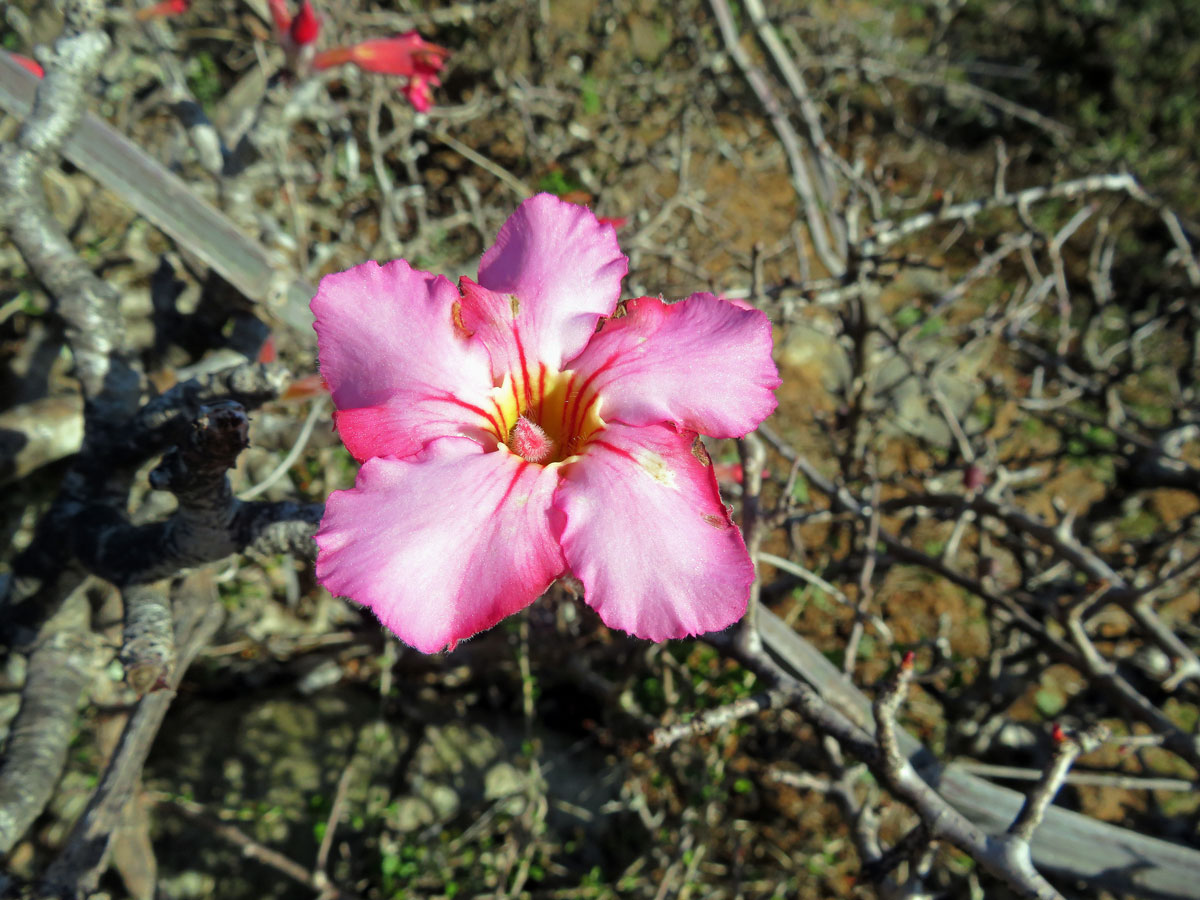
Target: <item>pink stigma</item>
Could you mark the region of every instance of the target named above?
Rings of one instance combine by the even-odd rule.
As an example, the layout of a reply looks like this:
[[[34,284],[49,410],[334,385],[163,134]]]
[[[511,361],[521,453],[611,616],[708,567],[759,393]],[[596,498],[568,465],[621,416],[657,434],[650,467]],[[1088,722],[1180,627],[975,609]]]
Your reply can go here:
[[[554,442],[542,428],[522,415],[518,419],[509,436],[508,445],[511,450],[528,462],[537,463],[541,462],[551,455],[554,448]]]

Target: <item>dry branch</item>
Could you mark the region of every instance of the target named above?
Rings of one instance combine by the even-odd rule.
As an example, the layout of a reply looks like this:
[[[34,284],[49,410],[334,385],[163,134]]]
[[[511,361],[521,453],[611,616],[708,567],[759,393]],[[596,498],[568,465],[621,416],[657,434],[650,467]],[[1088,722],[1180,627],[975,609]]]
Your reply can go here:
[[[207,591],[193,581],[178,591],[174,640],[179,646],[178,661],[163,688],[143,697],[129,719],[116,749],[87,808],[76,823],[65,847],[43,877],[43,888],[57,897],[87,897],[93,892],[105,867],[112,835],[119,825],[137,786],[145,760],[186,670],[197,654],[209,641],[223,618],[223,612],[210,582]]]
[[[83,591],[78,591],[63,606],[58,615],[47,620],[30,655],[21,708],[13,724],[0,768],[0,854],[7,854],[40,814],[52,795],[65,762],[81,696],[95,674],[99,660],[95,641],[90,632],[90,608]]]

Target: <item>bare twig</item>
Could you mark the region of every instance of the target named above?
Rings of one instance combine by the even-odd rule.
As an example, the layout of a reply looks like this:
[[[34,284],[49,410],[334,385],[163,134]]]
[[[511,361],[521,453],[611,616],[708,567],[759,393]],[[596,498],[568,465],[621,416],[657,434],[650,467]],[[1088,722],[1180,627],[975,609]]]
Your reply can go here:
[[[123,644],[120,656],[129,685],[141,696],[158,687],[164,687],[175,663],[175,644],[168,584],[130,586],[122,592],[125,617]]]
[[[1065,780],[1074,761],[1083,753],[1093,750],[1103,742],[1107,735],[1107,729],[1101,727],[1075,735],[1069,735],[1056,725],[1054,736],[1056,745],[1051,761],[1046,767],[1038,783],[1028,796],[1020,811],[1007,831],[1012,839],[1028,844],[1037,828],[1042,822],[1049,807]]]
[[[751,60],[739,42],[737,30],[732,13],[726,0],[709,0],[726,49],[736,63],[767,114],[785,151],[792,176],[792,181],[800,200],[814,248],[823,265],[832,275],[840,276],[847,270],[844,256],[838,253],[836,236],[841,233],[835,211],[821,204],[809,172],[810,160],[801,145],[800,140],[763,72]],[[831,235],[836,237],[831,244]]]
[[[1050,198],[1073,198],[1101,192],[1125,194],[1152,207],[1155,202],[1131,175],[1123,173],[1091,176],[1026,189],[1018,192],[947,205],[935,211],[923,212],[897,223],[877,222],[868,230],[873,236],[864,241],[862,249],[865,256],[874,255],[919,232],[938,224],[975,218],[981,214],[999,208],[1024,207]]]
[[[681,739],[707,734],[725,725],[768,710],[781,708],[791,700],[787,691],[773,690],[760,693],[698,714],[688,721],[656,729],[651,736],[652,745],[659,748],[669,746]]]

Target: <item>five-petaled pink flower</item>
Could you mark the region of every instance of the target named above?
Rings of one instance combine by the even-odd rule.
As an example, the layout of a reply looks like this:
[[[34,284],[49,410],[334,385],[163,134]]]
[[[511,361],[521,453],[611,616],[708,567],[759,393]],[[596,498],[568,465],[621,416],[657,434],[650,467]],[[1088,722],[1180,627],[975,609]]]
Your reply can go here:
[[[778,375],[771,357],[771,324],[763,314],[702,292],[672,305],[648,296],[627,302],[624,316],[614,316],[628,261],[619,251],[614,230],[585,209],[543,193],[521,204],[481,259],[477,282],[463,276],[457,289],[447,278],[415,270],[401,259],[381,267],[372,261],[324,278],[313,302],[321,368],[337,408],[335,423],[348,449],[362,464],[354,489],[331,494],[318,535],[317,577],[329,590],[367,605],[402,640],[427,653],[450,646],[530,604],[560,576],[571,575],[583,583],[586,601],[608,626],[656,641],[725,628],[744,614],[754,571],[741,537],[719,496],[714,472],[697,433],[730,438],[748,433],[774,409]]]
[[[355,64],[366,71],[394,75],[408,78],[403,91],[411,104],[420,112],[426,112],[432,105],[430,86],[440,85],[438,75],[450,52],[441,46],[427,42],[415,30],[395,37],[367,40],[349,47],[339,47],[317,53],[313,59],[313,67],[318,70],[347,63]]]

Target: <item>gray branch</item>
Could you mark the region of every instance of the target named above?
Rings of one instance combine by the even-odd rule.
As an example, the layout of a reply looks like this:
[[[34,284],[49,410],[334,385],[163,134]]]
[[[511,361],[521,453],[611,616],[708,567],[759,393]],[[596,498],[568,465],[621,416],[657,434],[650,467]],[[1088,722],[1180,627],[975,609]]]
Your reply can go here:
[[[55,617],[47,620],[29,660],[27,679],[22,696],[22,704],[11,731],[0,772],[0,853],[8,853],[42,811],[52,795],[66,760],[80,698],[95,673],[97,658],[95,640],[90,631],[90,614],[88,602],[82,591],[76,591]]]
[[[141,696],[165,685],[175,663],[175,641],[169,597],[164,585],[134,585],[123,591],[124,618],[123,643],[120,658],[125,669],[126,681]]]
[[[213,591],[185,584],[179,592],[177,607],[178,616],[174,637],[180,648],[178,665],[171,673],[165,688],[142,698],[126,725],[118,745],[87,808],[75,825],[65,847],[43,877],[43,887],[58,897],[85,897],[95,890],[106,863],[111,839],[134,792],[150,749],[187,668],[216,631],[224,614]]]

